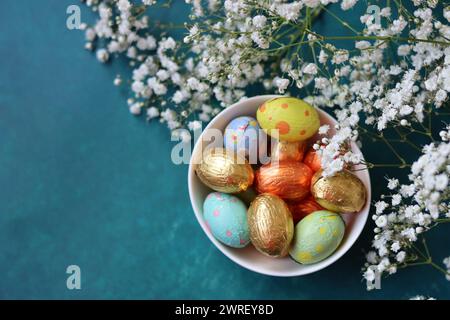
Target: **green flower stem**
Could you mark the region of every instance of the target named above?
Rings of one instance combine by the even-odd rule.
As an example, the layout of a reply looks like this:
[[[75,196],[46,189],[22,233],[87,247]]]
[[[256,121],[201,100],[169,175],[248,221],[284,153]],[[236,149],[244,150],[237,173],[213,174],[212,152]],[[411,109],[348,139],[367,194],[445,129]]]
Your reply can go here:
[[[371,40],[390,41],[413,42],[422,42],[436,44],[446,46],[450,46],[450,41],[441,41],[425,39],[409,38],[400,37],[382,36],[323,36],[308,30],[307,31],[319,38],[306,41],[302,41],[286,45],[285,47],[290,46],[288,47],[300,45],[307,44],[314,42],[329,40],[353,40],[357,41],[364,40]],[[282,49],[280,48],[272,48],[265,51],[272,51]]]
[[[375,168],[390,167],[401,168],[399,169],[407,168],[411,167],[411,164],[406,163],[394,164],[376,164],[370,163],[366,165],[369,167],[367,168]]]
[[[406,263],[398,267],[400,268],[404,268],[414,266],[428,265],[430,263],[427,261],[422,261],[420,262]]]
[[[400,14],[401,13],[402,13],[409,17],[410,19],[414,19],[414,16],[406,9],[405,8],[401,2],[401,0],[394,0],[395,3]]]
[[[410,141],[411,140],[405,139],[390,139],[388,140],[392,142],[405,143],[407,144],[416,150],[420,152],[422,151],[422,149]]]
[[[331,11],[326,8],[326,7],[322,5],[321,8],[329,14],[338,21],[346,28],[347,28],[353,32],[358,35],[361,33],[356,30],[356,29],[351,26],[346,22],[341,19]]]
[[[441,272],[445,275],[450,275],[450,273],[446,270],[433,262],[430,259],[429,264],[436,269]]]
[[[401,165],[406,165],[406,161],[405,160],[397,151],[392,145],[384,136],[385,135],[381,135],[381,138],[386,144],[389,148],[400,161],[403,164]]]
[[[430,251],[429,251],[426,241],[426,240],[423,236],[422,241],[423,245],[425,249],[426,254],[429,259],[431,259]]]
[[[432,133],[432,108],[431,103],[428,108],[428,132],[431,133]]]
[[[387,141],[391,142],[402,143],[406,143],[416,150],[421,152],[422,148],[419,146],[415,144],[410,140],[407,137],[407,135],[401,133],[399,129],[395,126],[394,129],[400,138],[398,139],[386,138]],[[380,134],[373,133],[362,127],[359,127],[358,131],[359,129],[363,133],[375,139],[377,139],[383,141]]]
[[[425,250],[425,254],[418,248],[413,244],[411,244],[411,247],[415,249],[415,250],[424,260],[422,264],[427,264],[431,266],[437,270],[443,273],[444,275],[449,276],[450,274],[448,271],[443,268],[432,261],[432,258],[429,251],[425,238],[422,238],[422,240],[423,246]],[[411,265],[413,264],[408,264]]]
[[[322,39],[327,40],[383,40],[392,41],[413,42],[423,42],[442,45],[445,46],[449,46],[450,42],[446,41],[440,41],[424,39],[410,38],[399,37],[383,36],[331,36],[327,37],[323,37]]]

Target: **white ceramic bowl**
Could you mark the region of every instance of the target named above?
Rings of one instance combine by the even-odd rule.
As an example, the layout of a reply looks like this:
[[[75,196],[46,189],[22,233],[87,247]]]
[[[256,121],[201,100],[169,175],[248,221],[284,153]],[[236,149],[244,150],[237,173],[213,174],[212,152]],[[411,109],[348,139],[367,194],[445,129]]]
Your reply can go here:
[[[362,211],[356,214],[346,214],[342,215],[346,223],[346,230],[344,238],[337,250],[329,257],[317,263],[309,265],[302,265],[287,257],[274,259],[267,257],[256,250],[251,244],[243,249],[237,249],[229,247],[216,240],[208,230],[205,224],[203,216],[203,203],[205,198],[212,190],[206,186],[199,180],[194,171],[193,159],[198,161],[201,157],[201,152],[200,143],[203,143],[205,147],[209,142],[204,142],[202,134],[196,142],[189,167],[188,180],[189,193],[192,206],[199,223],[210,240],[221,252],[236,263],[250,270],[263,274],[274,276],[283,276],[283,277],[304,275],[318,271],[330,265],[339,259],[347,252],[357,239],[364,228],[369,212],[371,197],[371,187],[369,174],[367,170],[357,171],[355,173],[363,182],[367,190],[367,201]],[[225,109],[214,118],[208,125],[205,130],[213,128],[223,130],[231,120],[239,116],[251,116],[256,117],[257,108],[265,101],[278,96],[274,95],[264,95],[253,97],[239,102]],[[319,109],[321,124],[330,124],[333,129],[336,120],[325,112]],[[353,142],[352,149],[354,152],[361,153],[360,149]],[[214,141],[215,146],[222,146],[222,141]],[[329,131],[334,134],[332,130]]]

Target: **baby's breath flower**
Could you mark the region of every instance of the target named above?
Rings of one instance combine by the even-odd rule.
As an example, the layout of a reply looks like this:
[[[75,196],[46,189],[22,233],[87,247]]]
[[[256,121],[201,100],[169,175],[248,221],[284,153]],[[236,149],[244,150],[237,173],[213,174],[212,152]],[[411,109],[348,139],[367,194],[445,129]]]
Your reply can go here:
[[[431,297],[426,297],[422,295],[419,295],[412,297],[408,300],[436,300],[435,298]]]
[[[289,85],[289,79],[282,78],[278,78],[278,77],[274,79],[274,83],[280,93],[284,93]]]
[[[323,125],[319,128],[318,133],[321,135],[326,135],[330,128],[330,126],[326,124],[324,125]]]
[[[388,182],[387,187],[391,190],[393,190],[397,188],[399,184],[399,180],[395,178],[391,178],[387,180],[389,181]]]
[[[147,113],[148,119],[152,119],[158,117],[160,115],[159,110],[155,107],[151,107],[147,109]]]
[[[388,206],[388,204],[384,201],[379,201],[375,203],[376,213],[379,214],[383,213],[384,211]]]
[[[261,29],[266,25],[267,19],[265,16],[261,15],[257,15],[252,18],[252,22],[256,29]]]
[[[99,61],[103,63],[107,62],[109,59],[109,54],[107,50],[103,49],[98,49],[96,53],[96,56]]]

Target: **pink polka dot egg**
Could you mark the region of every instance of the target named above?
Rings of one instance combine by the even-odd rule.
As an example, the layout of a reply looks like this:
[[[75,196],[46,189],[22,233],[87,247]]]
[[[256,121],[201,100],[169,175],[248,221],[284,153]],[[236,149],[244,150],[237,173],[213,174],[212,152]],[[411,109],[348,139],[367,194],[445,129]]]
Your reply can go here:
[[[225,245],[236,248],[243,248],[250,242],[248,225],[247,220],[247,208],[243,201],[235,196],[229,194],[218,192],[213,192],[208,195],[205,200],[203,206],[204,221],[209,232],[211,232],[214,237]]]
[[[320,125],[320,121],[319,116],[315,108],[310,105],[303,100],[291,97],[277,97],[269,100],[263,103],[257,110],[257,120],[264,131],[269,135],[274,136],[275,132],[278,133],[279,140],[289,141],[293,142],[306,140],[315,135]]]

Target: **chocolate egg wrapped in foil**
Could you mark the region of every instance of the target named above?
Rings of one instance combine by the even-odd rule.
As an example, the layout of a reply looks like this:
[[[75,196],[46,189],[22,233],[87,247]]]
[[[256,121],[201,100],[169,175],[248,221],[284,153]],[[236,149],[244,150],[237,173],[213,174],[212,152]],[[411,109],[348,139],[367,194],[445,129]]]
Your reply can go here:
[[[250,239],[257,250],[270,257],[282,257],[288,255],[290,244],[292,240],[294,232],[294,226],[292,216],[287,205],[282,199],[275,195],[269,194],[262,194],[257,196],[250,206],[247,213],[248,224],[250,233]]]
[[[302,141],[293,142],[276,140],[277,141],[272,149],[271,154],[271,162],[278,161],[285,161],[289,160],[294,161],[302,161],[306,147],[306,143]]]
[[[362,181],[357,176],[346,170],[340,171],[333,176],[325,177],[322,176],[322,169],[314,174],[311,183],[311,192],[316,201],[323,207],[331,211],[343,213],[359,212],[365,204],[366,200],[366,189]]]
[[[303,162],[315,172],[321,170],[321,159],[316,150],[312,148],[310,148],[306,153],[304,158],[303,161]]]
[[[195,167],[195,171],[200,180],[207,186],[216,191],[227,193],[236,193],[247,190],[252,184],[254,179],[253,169],[246,159],[236,154],[228,153],[224,148],[211,148],[204,151],[200,164]]]
[[[298,201],[291,201],[287,202],[289,208],[293,217],[294,223],[296,223],[301,220],[308,215],[316,211],[324,210],[324,208],[318,204],[312,196],[313,195],[308,195],[305,199]]]
[[[285,162],[273,163],[261,166],[255,173],[255,188],[260,193],[269,193],[274,194],[284,199],[299,200],[306,197],[309,193],[311,180],[313,173],[311,169],[301,162],[289,161],[283,161]]]

